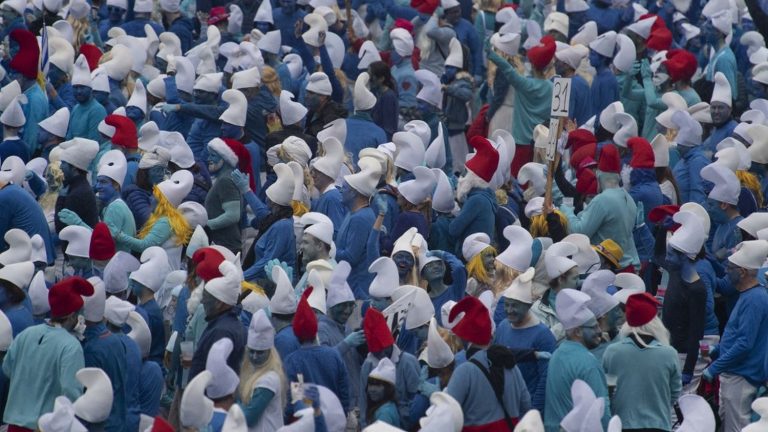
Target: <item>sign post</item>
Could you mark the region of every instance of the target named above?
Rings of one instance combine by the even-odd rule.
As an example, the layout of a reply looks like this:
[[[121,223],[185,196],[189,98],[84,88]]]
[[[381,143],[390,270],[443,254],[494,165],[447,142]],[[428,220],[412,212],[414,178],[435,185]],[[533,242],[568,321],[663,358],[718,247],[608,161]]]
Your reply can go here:
[[[558,151],[558,147],[566,120],[569,115],[569,111],[571,91],[571,79],[567,78],[555,77],[553,81],[553,88],[551,105],[549,133],[546,151],[547,167],[548,165],[544,207],[543,209],[546,214],[552,209],[552,183],[555,170],[560,161],[560,156]]]

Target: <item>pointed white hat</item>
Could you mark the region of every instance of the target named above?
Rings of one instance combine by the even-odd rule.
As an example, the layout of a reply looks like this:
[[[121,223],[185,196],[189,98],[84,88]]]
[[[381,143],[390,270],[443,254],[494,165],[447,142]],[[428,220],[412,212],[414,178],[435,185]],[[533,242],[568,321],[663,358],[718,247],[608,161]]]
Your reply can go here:
[[[358,65],[358,69],[365,70],[374,62],[381,61],[381,57],[379,52],[375,45],[372,41],[365,41],[361,46],[358,55],[359,60]]]
[[[397,132],[393,135],[392,139],[397,149],[397,154],[394,161],[395,166],[409,172],[413,172],[416,166],[420,166],[424,164],[424,160],[426,152],[425,148],[419,136],[411,132]]]
[[[518,182],[522,185],[527,185],[527,188],[532,190],[534,197],[543,196],[546,190],[546,180],[545,165],[537,162],[528,162],[519,169],[518,176]]]
[[[141,256],[141,264],[138,269],[130,273],[130,279],[135,281],[154,292],[158,291],[162,285],[165,275],[170,271],[170,267],[168,263],[168,256],[165,249],[158,246],[153,246],[144,250]]]
[[[613,285],[621,289],[612,295],[614,298],[621,303],[625,304],[629,296],[633,294],[645,292],[646,290],[644,281],[638,276],[633,273],[621,273],[616,275],[614,280]]]
[[[133,57],[131,48],[122,44],[114,45],[111,50],[112,58],[107,62],[103,64],[108,76],[117,81],[121,81],[125,79],[131,71],[131,68],[133,64]]]
[[[518,54],[521,41],[521,37],[519,33],[506,33],[498,32],[493,34],[490,40],[493,47],[509,56],[514,56]],[[511,9],[509,8],[505,8],[501,10]]]
[[[111,296],[106,299],[104,317],[109,323],[115,326],[122,327],[127,323],[130,312],[135,311],[135,306],[129,302],[121,299],[116,296]]]
[[[372,378],[392,384],[394,386],[396,383],[396,371],[395,366],[389,358],[385,357],[379,361],[378,365],[371,371],[368,377],[369,379]]]
[[[223,424],[221,431],[224,432],[248,432],[248,427],[245,416],[242,409],[239,404],[235,403],[230,408]]]
[[[356,173],[347,175],[344,176],[344,181],[348,183],[353,189],[362,195],[369,197],[373,196],[376,192],[376,188],[380,179],[382,174],[381,169],[381,165],[379,161],[370,157],[364,157],[358,160],[358,166],[360,167],[360,171]]]
[[[308,109],[301,104],[293,100],[294,95],[288,91],[285,90],[281,91],[279,101],[280,113],[282,121],[285,126],[298,123],[306,116]]]
[[[450,347],[440,335],[437,329],[437,323],[435,318],[431,318],[429,327],[426,351],[426,361],[429,367],[436,369],[444,368],[450,365],[454,360],[454,354]]]
[[[11,323],[6,314],[0,311],[0,352],[7,352],[7,351],[13,340],[13,331]]]
[[[544,430],[543,420],[539,411],[535,409],[531,409],[523,416],[515,427],[514,432],[543,432]],[[566,0],[566,5],[568,4],[569,0]],[[576,0],[582,2],[584,0]]]
[[[135,311],[130,311],[126,323],[131,329],[128,335],[137,345],[143,359],[147,357],[151,346],[152,336],[147,323],[139,313]]]
[[[619,124],[619,128],[613,136],[613,140],[616,145],[620,147],[626,148],[629,139],[638,136],[638,128],[636,120],[629,113],[618,113],[614,115],[614,121]]]
[[[59,238],[64,241],[68,241],[65,254],[74,257],[89,258],[89,253],[91,234],[91,230],[82,226],[72,225],[63,228],[60,233]]]
[[[602,317],[619,304],[619,301],[607,292],[608,287],[614,283],[615,277],[614,273],[609,270],[598,270],[587,277],[582,287],[582,291],[590,296],[590,300],[587,306],[596,317]]]
[[[422,85],[421,89],[417,94],[417,98],[433,105],[438,108],[442,108],[442,102],[443,98],[442,91],[442,85],[438,76],[431,71],[424,69],[419,69],[415,74],[416,77]]]
[[[100,91],[105,93],[109,93],[110,89],[109,78],[107,74],[104,69],[95,69],[91,74],[91,87],[93,91]]]
[[[59,396],[55,399],[53,412],[44,414],[38,419],[38,426],[41,432],[87,432],[88,429],[80,423],[76,416],[72,402],[65,396]]]
[[[709,17],[713,27],[715,28],[724,35],[729,36],[732,34],[733,29],[732,12],[727,9],[720,11]]]
[[[56,111],[56,112],[39,123],[39,126],[48,132],[60,138],[65,138],[68,129],[70,113],[68,108],[64,107]]]
[[[573,406],[571,410],[561,421],[560,426],[567,432],[588,432],[582,426],[584,419],[587,417],[591,407],[598,399],[587,383],[577,378],[571,386],[571,395]]]
[[[447,175],[442,169],[436,168],[432,168],[436,178],[436,185],[432,199],[432,209],[441,213],[451,213],[458,208],[458,204],[455,201],[455,196],[453,188]]]
[[[532,258],[532,250],[533,238],[527,230],[519,226],[511,225],[504,228],[503,235],[509,242],[509,246],[500,254],[496,258],[497,261],[519,272],[523,272],[530,267]]]
[[[462,45],[460,41],[454,37],[450,40],[449,45],[449,53],[445,60],[445,66],[451,66],[455,67],[459,69],[463,69],[464,60],[463,55],[463,50]]]
[[[627,26],[627,30],[631,31],[645,40],[650,36],[651,30],[653,25],[656,21],[657,17],[653,16],[651,17],[642,19]]]
[[[672,123],[672,116],[676,111],[687,110],[688,108],[686,101],[678,92],[667,92],[662,95],[662,101],[667,107],[667,109],[658,115],[657,115],[655,119],[659,124],[668,129],[674,129],[675,127],[674,123]]]
[[[369,74],[366,71],[360,74],[355,82],[353,96],[353,100],[355,111],[364,111],[372,109],[376,105],[377,99],[373,93],[369,90],[368,85],[370,78]]]
[[[409,331],[425,325],[435,316],[435,309],[430,297],[426,290],[417,286],[407,285],[403,285],[394,292],[392,298],[395,300],[407,295],[412,291],[413,295],[412,301],[408,310],[405,323],[405,328]]]
[[[0,279],[9,282],[21,290],[26,291],[34,274],[35,269],[34,264],[30,261],[9,264],[0,269]]]
[[[752,159],[749,151],[743,143],[732,137],[728,137],[719,143],[716,147],[717,152],[715,155],[719,161],[719,156],[717,156],[721,151],[728,150],[729,155],[731,152],[735,157],[735,168],[731,171],[744,170],[749,170],[751,167]]]
[[[446,150],[446,142],[443,131],[443,123],[439,121],[437,129],[438,133],[434,140],[429,145],[425,153],[425,162],[428,167],[442,169],[445,165],[447,161]]]
[[[758,269],[762,268],[768,256],[768,241],[764,240],[752,240],[748,241],[744,241],[736,246],[736,252],[727,258],[734,265],[747,269]]]
[[[280,30],[275,30],[266,33],[257,43],[257,47],[261,50],[273,54],[279,54],[281,47],[281,35]]]
[[[700,216],[688,211],[680,210],[673,216],[673,220],[677,223],[681,225],[669,239],[668,244],[675,249],[690,256],[698,255],[708,236],[708,232],[704,231]]]
[[[600,113],[599,118],[599,122],[602,127],[609,132],[613,134],[617,132],[620,126],[615,120],[615,115],[618,113],[623,113],[624,109],[623,105],[619,100],[610,104]]]
[[[253,316],[248,330],[247,347],[253,350],[262,351],[270,349],[274,346],[274,342],[275,330],[266,314],[263,310],[258,310]]]
[[[207,427],[213,417],[214,405],[213,401],[209,399],[205,396],[205,390],[210,382],[214,379],[210,371],[203,371],[193,378],[186,387],[182,396],[180,408],[180,420],[182,426],[196,429],[203,430]]]
[[[113,400],[113,393],[112,384],[108,376],[102,369],[94,367],[87,367],[79,370],[76,374],[76,378],[86,389],[84,393],[74,402],[73,407],[77,417],[91,423],[100,423],[104,421],[108,418],[112,408]]]
[[[23,112],[21,105],[27,103],[26,95],[21,94],[15,97],[13,101],[9,105],[0,115],[0,123],[7,126],[18,128],[23,127],[26,122],[26,118]]]
[[[418,136],[421,140],[424,147],[426,148],[430,145],[432,133],[430,126],[422,120],[411,120],[403,126],[403,131],[412,133]]]
[[[762,397],[754,400],[751,405],[752,411],[756,412],[760,417],[757,421],[746,426],[741,432],[759,432],[764,430],[768,430],[768,397]]]
[[[570,39],[571,45],[579,44],[589,46],[592,42],[596,40],[598,36],[598,32],[597,25],[595,21],[589,21],[582,25],[579,29],[577,33]]]
[[[722,102],[728,106],[732,106],[732,93],[731,86],[724,74],[721,72],[716,72],[714,76],[714,89],[710,100],[710,104],[716,102]]]
[[[589,49],[583,45],[579,44],[573,45],[565,45],[561,47],[558,43],[558,48],[554,56],[559,60],[567,64],[574,69],[578,69],[583,59],[587,57],[589,53]]]
[[[680,206],[679,211],[687,211],[695,214],[698,218],[703,227],[705,232],[709,233],[711,224],[709,215],[702,205],[694,202],[686,202]]]
[[[633,41],[625,34],[618,34],[616,38],[616,44],[618,49],[612,62],[616,69],[623,73],[629,73],[636,59],[636,48]],[[654,18],[648,20],[656,21],[654,16]]]
[[[243,280],[242,270],[230,261],[226,260],[219,265],[219,270],[222,276],[214,279],[206,283],[204,289],[222,303],[232,306],[236,305],[241,291],[240,287]]]
[[[400,184],[398,188],[399,193],[409,202],[415,205],[420,205],[432,196],[432,193],[436,185],[436,179],[433,172],[429,168],[422,166],[417,166],[413,168],[414,179],[406,181]]]
[[[48,290],[43,271],[39,271],[35,275],[30,283],[28,293],[32,309],[33,316],[40,316],[45,314],[51,309],[48,300]]]
[[[326,176],[335,180],[340,174],[344,156],[343,144],[339,140],[334,137],[329,137],[321,143],[324,151],[324,155],[315,159],[311,164],[312,168],[320,172]]]
[[[174,207],[178,207],[186,196],[190,193],[194,183],[194,177],[191,172],[184,170],[179,170],[172,174],[171,178],[160,183],[157,187]]]
[[[339,142],[344,143],[346,140],[346,123],[345,119],[341,118],[333,121],[323,126],[323,128],[317,134],[317,138],[319,142],[324,143],[328,138],[332,137],[336,138]]]
[[[488,235],[484,233],[474,233],[466,237],[462,245],[462,254],[467,262],[468,262],[487,248],[491,246],[491,241]]]
[[[677,126],[678,132],[676,139],[678,145],[688,146],[689,147],[701,144],[703,130],[700,122],[694,119],[688,111],[677,111],[672,116],[672,122]]]
[[[4,111],[17,96],[21,94],[21,88],[17,80],[13,80],[8,84],[3,87],[0,91],[0,111]]]
[[[61,150],[60,155],[60,159],[62,162],[66,162],[83,171],[87,171],[91,162],[95,157],[99,150],[99,144],[95,141],[83,138],[76,137],[68,141],[63,142],[58,146]]]
[[[105,285],[101,278],[97,276],[92,277],[88,278],[88,282],[90,282],[94,289],[94,293],[90,296],[83,296],[84,305],[82,314],[86,321],[102,323],[105,312],[105,304],[106,298]]]
[[[128,286],[130,273],[139,269],[141,262],[128,253],[123,251],[118,251],[107,264],[104,271],[104,279],[107,292],[113,294],[119,293],[126,290]]]
[[[591,244],[589,237],[580,233],[574,233],[565,237],[562,241],[571,243],[577,246],[578,252],[570,257],[578,264],[580,274],[590,273],[599,267],[600,259],[597,253]]]
[[[331,308],[339,304],[349,302],[354,302],[355,300],[354,295],[347,281],[347,279],[351,271],[351,267],[347,261],[340,261],[333,270],[329,283],[326,287],[327,293],[327,308]]]
[[[124,153],[119,150],[110,150],[103,155],[99,161],[99,164],[97,176],[106,176],[118,183],[122,187],[127,171],[127,162]]]
[[[228,366],[227,361],[234,348],[232,340],[227,337],[223,337],[217,341],[211,346],[206,359],[206,370],[212,373],[213,378],[206,388],[206,395],[213,399],[219,399],[234,393],[239,383],[239,377],[237,373]]]
[[[749,234],[753,237],[757,237],[757,232],[763,229],[768,228],[768,212],[754,212],[748,216],[737,223],[737,226]]]
[[[275,292],[270,301],[270,309],[272,314],[284,314],[286,315],[295,313],[298,303],[292,284],[288,277],[287,273],[279,266],[274,266],[272,270],[272,280],[276,285]]]
[[[392,40],[393,46],[398,55],[402,57],[406,57],[412,55],[414,48],[414,41],[412,35],[406,30],[402,28],[395,28],[390,31],[390,39]]]
[[[368,268],[368,273],[375,273],[376,275],[370,285],[369,290],[369,296],[377,298],[390,298],[399,285],[399,277],[396,264],[391,258],[385,256],[377,259]]]
[[[700,396],[692,394],[688,394],[681,396],[678,400],[678,404],[684,419],[677,432],[714,432],[716,427],[716,422],[714,414],[708,402]]]
[[[435,392],[430,397],[431,406],[427,411],[427,415],[418,421],[422,432],[459,432],[464,422],[464,415],[460,404],[446,392]]]
[[[578,247],[572,243],[561,241],[550,246],[546,251],[544,257],[545,265],[549,279],[555,279],[566,273],[571,269],[578,266],[578,263],[570,258],[568,258],[578,253]]]
[[[535,268],[531,267],[517,276],[506,290],[502,292],[503,297],[519,301],[528,304],[534,304],[533,293],[533,281],[535,274]]]
[[[230,106],[223,112],[219,118],[219,120],[230,124],[236,126],[244,127],[246,122],[247,108],[248,103],[246,97],[241,91],[233,89],[228,89],[222,95],[222,100]]]
[[[303,41],[308,45],[317,48],[321,46],[320,35],[326,33],[328,30],[328,24],[323,15],[313,12],[304,16],[304,23],[308,25],[309,29],[301,35]]]
[[[595,51],[604,57],[613,58],[616,45],[617,34],[613,31],[609,31],[600,35],[594,40],[589,43],[589,48]]]
[[[579,327],[596,318],[587,306],[591,298],[585,293],[569,288],[560,291],[557,295],[555,308],[557,312],[557,317],[563,325],[564,330],[568,330]]]
[[[8,249],[0,254],[0,264],[6,266],[10,264],[28,261],[31,259],[32,249],[31,240],[28,234],[23,230],[16,228],[12,228],[5,233],[4,236],[5,243],[8,245]]]
[[[309,76],[306,87],[306,91],[309,91],[321,95],[330,96],[332,93],[332,87],[328,75],[322,72],[315,72]]]
[[[267,197],[274,203],[284,206],[289,206],[294,192],[293,172],[287,163],[279,163],[274,166],[274,171],[277,176],[277,180],[267,188],[266,193]]]
[[[74,64],[74,68],[71,83],[73,86],[80,85],[87,87],[92,87],[92,83],[91,72],[88,65],[87,60],[83,54],[80,54]]]
[[[266,2],[262,1],[258,8],[253,20],[255,22],[264,22],[274,24],[273,14],[271,2]]]
[[[314,289],[307,300],[311,308],[316,310],[323,314],[327,314],[327,292],[325,286],[330,283],[334,268],[329,261],[323,260],[316,260],[307,264],[307,270],[308,274],[307,281],[307,286],[312,286]]]
[[[569,18],[565,13],[559,12],[550,12],[545,19],[543,28],[545,32],[556,31],[564,36],[568,36],[569,22]]]
[[[709,192],[708,198],[718,201],[734,205],[738,205],[738,198],[741,188],[740,183],[734,172],[723,164],[715,162],[706,166],[702,169],[700,174],[703,179],[714,183],[714,188]]]

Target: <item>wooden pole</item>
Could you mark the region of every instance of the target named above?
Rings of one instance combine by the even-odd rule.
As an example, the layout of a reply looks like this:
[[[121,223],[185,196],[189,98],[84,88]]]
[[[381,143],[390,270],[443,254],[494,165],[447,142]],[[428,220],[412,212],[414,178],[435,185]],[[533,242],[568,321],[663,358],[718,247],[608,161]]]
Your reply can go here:
[[[556,147],[554,160],[548,161],[547,166],[548,166],[547,175],[545,196],[544,207],[543,209],[546,214],[553,212],[552,193],[553,179],[554,173],[560,161],[560,155]],[[556,146],[559,141],[567,119],[562,117],[558,118],[558,124],[556,134],[556,141],[555,139]]]
[[[351,5],[351,0],[345,0],[345,9],[347,21],[347,30],[350,41],[352,43],[355,37],[353,26],[352,10]]]

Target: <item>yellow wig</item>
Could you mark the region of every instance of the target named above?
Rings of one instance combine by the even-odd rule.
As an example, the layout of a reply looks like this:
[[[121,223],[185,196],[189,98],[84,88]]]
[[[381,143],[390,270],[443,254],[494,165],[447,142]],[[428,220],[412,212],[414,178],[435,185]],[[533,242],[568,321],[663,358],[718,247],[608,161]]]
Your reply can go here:
[[[757,202],[759,208],[763,207],[764,198],[762,194],[761,185],[757,177],[754,173],[744,170],[737,170],[736,174],[742,186],[750,190],[753,194]]]
[[[488,246],[479,253],[469,260],[466,266],[467,272],[469,276],[475,278],[479,282],[489,285],[492,283],[491,278],[490,278],[483,262],[483,255],[490,253],[496,255],[496,250],[492,246]]]
[[[539,214],[531,217],[530,232],[533,237],[549,237],[548,227],[545,214]],[[558,216],[561,224],[567,233],[568,222],[567,218],[563,213],[556,209],[555,212]]]
[[[162,193],[159,188],[155,185],[153,193],[156,200],[157,204],[149,219],[139,233],[138,238],[143,238],[148,235],[155,223],[163,217],[167,217],[172,231],[175,236],[178,245],[186,245],[192,233],[192,229],[187,221],[183,216],[170,202]]]

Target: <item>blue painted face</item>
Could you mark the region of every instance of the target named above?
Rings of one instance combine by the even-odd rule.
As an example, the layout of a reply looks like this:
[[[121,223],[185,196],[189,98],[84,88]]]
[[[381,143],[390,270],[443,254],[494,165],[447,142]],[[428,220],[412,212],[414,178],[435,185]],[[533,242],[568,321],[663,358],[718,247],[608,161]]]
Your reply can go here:
[[[92,95],[102,106],[107,106],[109,102],[109,94],[108,92],[98,91],[94,91],[93,90]]]
[[[708,213],[712,222],[716,224],[724,224],[728,222],[728,217],[724,210],[720,207],[720,202],[712,199],[707,199],[706,206],[707,213]]]
[[[533,304],[528,304],[514,299],[504,298],[504,309],[506,314],[508,318],[511,323],[517,325],[521,324],[526,317],[528,312]]]
[[[107,8],[108,14],[108,19],[113,22],[116,22],[122,20],[126,10],[122,8],[114,6],[110,6]]]
[[[143,289],[143,285],[142,285],[138,282],[132,279],[129,280],[128,288],[136,297],[140,296]]]
[[[702,32],[705,42],[711,45],[716,44],[720,39],[723,35],[714,26],[710,20],[708,20],[703,27]]]
[[[349,208],[353,205],[357,195],[356,191],[345,181],[344,181],[341,188],[342,200],[345,206]]]
[[[200,104],[212,104],[216,101],[217,94],[201,90],[193,90],[193,98],[195,103]]]
[[[444,73],[441,78],[441,83],[446,84],[451,82],[455,79],[457,72],[458,74],[458,70],[456,67],[452,66],[446,65],[444,69]]]
[[[92,95],[92,88],[82,85],[73,85],[73,93],[75,98],[78,103],[85,103],[89,101]]]
[[[310,110],[315,110],[320,107],[321,100],[321,96],[315,93],[308,91],[305,96],[304,103],[306,107]]]
[[[68,79],[65,73],[55,65],[51,64],[48,75],[49,80],[54,87],[57,87]]]
[[[422,116],[425,116],[431,114],[434,110],[433,106],[430,104],[420,99],[417,99],[417,108],[419,112]]]
[[[116,188],[111,178],[104,176],[98,176],[96,184],[94,187],[94,191],[98,199],[103,203],[109,203],[119,196],[119,193]]]
[[[288,15],[292,15],[296,10],[297,8],[297,4],[296,0],[280,0],[280,4],[282,8],[284,14]]]
[[[370,400],[375,403],[379,402],[383,400],[385,396],[385,388],[383,384],[376,382],[369,382],[367,386],[367,395]]]
[[[587,349],[593,349],[600,345],[602,337],[602,332],[599,325],[596,320],[592,320],[581,327],[583,338],[583,343]]]
[[[253,350],[249,348],[247,351],[248,358],[252,365],[257,367],[262,365],[266,363],[269,359],[271,351],[269,350],[257,351],[259,350]]]
[[[131,119],[134,123],[138,123],[144,120],[145,116],[141,109],[137,107],[133,106],[128,106],[130,107],[126,107],[126,116]]]
[[[272,25],[271,23],[261,21],[258,21],[254,22],[254,27],[259,30],[263,33],[265,34],[271,31]]]
[[[391,256],[396,265],[398,270],[398,273],[401,278],[405,276],[412,268],[415,262],[413,255],[405,251],[400,251]]]
[[[54,136],[50,133],[42,128],[38,128],[38,135],[37,139],[39,147],[43,147],[47,144],[53,140]]]
[[[153,186],[158,184],[162,182],[165,178],[166,174],[166,168],[161,166],[155,166],[148,169],[148,178],[150,182]]]
[[[386,309],[392,303],[391,299],[387,298],[381,298],[371,297],[370,300],[370,306],[375,309],[379,311],[382,311]]]
[[[223,137],[225,138],[240,139],[244,135],[244,131],[242,127],[234,125],[224,122],[222,122],[221,131]]]
[[[208,169],[210,174],[215,175],[224,165],[224,161],[222,157],[215,151],[209,148],[208,165]]]
[[[355,306],[355,302],[344,302],[333,306],[330,308],[329,313],[330,317],[335,321],[340,324],[345,324],[348,320],[354,311]]]
[[[69,180],[73,178],[78,174],[78,170],[73,166],[67,162],[62,161],[60,167],[64,176],[64,180]]]
[[[429,327],[429,324],[427,323],[412,330],[414,334],[419,341],[423,341],[427,340]]]
[[[589,61],[591,65],[597,69],[599,69],[606,66],[609,59],[603,56],[594,50],[590,50],[589,57]]]

